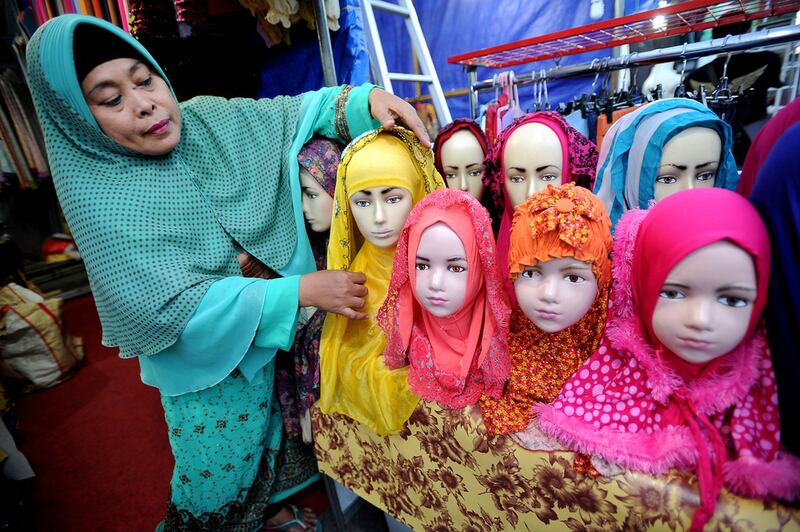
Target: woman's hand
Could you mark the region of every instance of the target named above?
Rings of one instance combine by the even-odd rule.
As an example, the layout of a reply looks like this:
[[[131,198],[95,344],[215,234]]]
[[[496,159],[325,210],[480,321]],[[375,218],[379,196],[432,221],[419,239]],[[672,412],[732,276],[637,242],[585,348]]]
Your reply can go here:
[[[383,128],[390,129],[398,122],[413,131],[425,147],[430,148],[431,144],[430,140],[423,124],[416,113],[415,109],[408,103],[402,99],[380,88],[376,87],[370,91],[368,100],[372,117],[380,122]]]
[[[328,312],[339,314],[351,319],[366,319],[368,314],[357,311],[364,306],[367,289],[364,285],[367,277],[362,273],[330,270],[326,270],[304,275],[300,278],[299,303],[301,307],[313,306]]]
[[[254,257],[247,252],[243,251],[237,255],[237,257],[243,277],[250,278],[274,279],[280,277],[276,272],[264,264],[258,259]]]

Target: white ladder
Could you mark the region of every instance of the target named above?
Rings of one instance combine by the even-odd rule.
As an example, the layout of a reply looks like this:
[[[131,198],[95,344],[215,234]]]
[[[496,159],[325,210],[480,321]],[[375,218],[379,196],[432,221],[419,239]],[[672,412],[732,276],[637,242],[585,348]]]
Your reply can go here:
[[[361,0],[367,32],[367,41],[371,62],[379,77],[379,82],[389,93],[394,93],[392,81],[418,82],[426,84],[441,126],[451,122],[451,115],[417,16],[412,0],[398,0],[397,4],[381,0]],[[422,74],[389,72],[375,19],[374,8],[400,15],[404,18],[405,24],[418,60]]]

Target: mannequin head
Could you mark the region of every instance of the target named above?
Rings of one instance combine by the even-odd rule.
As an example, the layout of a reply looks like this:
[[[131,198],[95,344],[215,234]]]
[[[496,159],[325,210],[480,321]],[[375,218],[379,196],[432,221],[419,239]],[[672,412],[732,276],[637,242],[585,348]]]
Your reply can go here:
[[[514,288],[521,310],[538,328],[546,332],[555,332],[565,329],[578,322],[592,307],[598,292],[598,284],[590,263],[584,262],[571,257],[565,257],[544,261],[540,261],[531,266],[527,266],[514,282]]]
[[[380,248],[389,248],[396,244],[406,219],[412,208],[413,204],[411,192],[405,188],[394,186],[382,186],[363,189],[350,196],[349,200],[351,212],[356,225],[360,233],[367,241]]]
[[[685,257],[669,272],[660,292],[652,318],[652,328],[655,335],[666,348],[683,360],[692,363],[706,363],[731,351],[745,338],[751,318],[757,288],[755,267],[751,255],[730,241],[720,241],[701,248]]]
[[[301,149],[298,155],[299,171],[301,186],[303,211],[310,230],[317,233],[325,233],[330,229],[337,172],[342,149],[340,145],[329,139],[321,137],[312,137]]]
[[[532,122],[521,125],[513,131],[506,142],[503,154],[503,174],[505,178],[504,184],[510,201],[513,207],[517,207],[533,194],[544,189],[549,185],[558,186],[562,184],[562,176],[564,156],[561,142],[555,131],[546,125],[538,122]]]
[[[510,276],[514,283],[514,290],[520,309],[542,331],[550,333],[561,331],[577,323],[592,309],[599,293],[607,291],[611,277],[609,254],[611,249],[610,222],[601,201],[588,190],[569,183],[560,187],[551,186],[527,199],[525,203],[516,209],[513,223],[509,256]]]
[[[330,229],[333,204],[333,199],[328,193],[310,173],[304,168],[300,168],[300,176],[302,195],[302,203],[304,215],[309,226],[312,231],[320,233],[326,232]]]
[[[484,186],[482,180],[483,179],[485,154],[480,143],[471,130],[465,128],[457,131],[443,142],[440,149],[440,164],[443,170],[443,176],[448,187],[467,192],[478,200],[482,198]]]
[[[662,152],[654,189],[654,199],[658,201],[678,191],[695,188],[712,188],[715,184],[716,174],[719,166],[722,147],[722,141],[716,130],[705,127],[690,127],[677,134],[665,144]]]
[[[439,222],[429,227],[421,234],[416,254],[416,268],[414,293],[417,300],[428,312],[437,317],[447,317],[458,311],[463,305],[467,289],[468,273],[468,258],[463,244],[458,236],[447,224]]]

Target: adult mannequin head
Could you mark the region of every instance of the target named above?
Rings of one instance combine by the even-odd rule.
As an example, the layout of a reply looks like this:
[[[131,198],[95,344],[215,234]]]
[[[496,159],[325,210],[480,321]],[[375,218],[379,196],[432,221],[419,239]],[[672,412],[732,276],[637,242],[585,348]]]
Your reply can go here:
[[[691,127],[680,132],[667,142],[663,148],[654,190],[654,199],[658,201],[678,191],[696,188],[709,188],[714,186],[722,148],[722,141],[716,130],[704,127]]]
[[[415,298],[432,315],[440,318],[450,316],[459,310],[464,304],[467,287],[469,265],[466,250],[458,235],[446,224],[441,222],[428,227],[421,235],[416,253]]]
[[[483,161],[485,154],[481,145],[473,133],[466,129],[461,129],[444,141],[441,147],[441,164],[444,172],[443,176],[448,187],[458,189],[467,192],[478,200],[482,198],[484,187],[482,180],[484,171]]]
[[[546,188],[548,184],[558,186],[562,184],[562,177],[564,154],[561,141],[555,131],[547,125],[537,122],[530,122],[522,125],[515,129],[506,142],[503,154],[503,170],[508,197],[513,207],[517,207],[533,194]]]
[[[512,231],[509,258],[511,277],[514,281],[514,290],[521,310],[540,330],[550,333],[561,331],[577,323],[590,311],[600,290],[607,290],[610,280],[610,267],[609,254],[611,247],[610,222],[601,202],[590,191],[570,184],[549,188],[535,194],[516,210]]]
[[[181,139],[181,118],[177,103],[169,85],[139,51],[102,28],[87,24],[81,24],[76,27],[74,41],[76,76],[89,109],[101,130],[112,140],[124,147],[146,155],[162,155],[172,150]]]
[[[365,240],[380,248],[389,248],[396,244],[405,221],[413,205],[411,192],[405,188],[394,186],[381,186],[363,189],[351,195],[349,200],[351,212],[357,228]]]
[[[663,284],[652,318],[653,333],[666,348],[683,360],[692,363],[706,363],[729,352],[744,339],[752,315],[757,285],[755,268],[751,256],[745,251],[729,241],[720,241],[699,249],[683,259],[671,270]]]
[[[320,137],[314,137],[305,144],[298,154],[299,172],[301,184],[303,212],[310,229],[317,233],[326,233],[330,229],[337,172],[341,151],[340,145],[331,140]]]

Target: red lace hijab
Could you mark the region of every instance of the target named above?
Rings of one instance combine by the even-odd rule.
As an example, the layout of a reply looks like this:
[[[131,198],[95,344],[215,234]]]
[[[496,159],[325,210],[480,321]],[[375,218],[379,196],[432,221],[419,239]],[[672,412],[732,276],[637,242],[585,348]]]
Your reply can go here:
[[[483,393],[499,398],[509,373],[507,340],[510,308],[497,267],[496,248],[488,214],[476,199],[461,190],[447,189],[433,192],[424,198],[410,213],[398,242],[388,294],[378,314],[377,321],[388,337],[388,344],[384,352],[384,359],[388,367],[395,368],[409,365],[409,387],[423,399],[435,401],[447,408],[461,408],[475,403]],[[433,316],[415,298],[416,255],[421,236],[426,229],[438,223],[444,223],[458,236],[465,248],[468,267],[467,293],[463,307],[450,316],[442,318]]]

